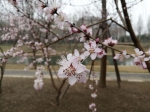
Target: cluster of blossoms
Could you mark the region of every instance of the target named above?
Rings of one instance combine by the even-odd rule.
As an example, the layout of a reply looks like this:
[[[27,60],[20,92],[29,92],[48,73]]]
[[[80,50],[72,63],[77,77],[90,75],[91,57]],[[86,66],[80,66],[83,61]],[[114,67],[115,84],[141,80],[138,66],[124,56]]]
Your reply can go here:
[[[9,32],[3,35],[2,36],[2,40],[5,41],[10,40],[14,40],[17,35],[18,31],[18,29],[14,28],[9,28],[8,31]]]
[[[139,66],[140,68],[147,69],[146,61],[149,61],[150,59],[150,57],[145,57],[145,54],[144,55],[143,51],[141,51],[137,48],[134,49],[135,53],[136,54],[132,54],[130,55],[134,57],[134,61],[135,65]],[[149,51],[145,52],[148,54],[149,54]]]
[[[105,39],[103,43],[104,45],[111,46],[112,47],[118,43],[118,41],[113,39],[112,38],[112,37]]]
[[[150,60],[150,50],[144,53],[142,52],[144,51],[141,51],[137,48],[134,49],[135,53],[136,54],[130,54],[132,55],[127,54],[127,52],[125,50],[122,52],[118,54],[117,53],[115,57],[114,55],[114,59],[121,61],[123,61],[126,57],[126,59],[131,57],[131,55],[134,59],[133,63],[137,66],[138,66],[143,69],[147,69],[147,67],[146,62]],[[146,56],[147,55],[149,56]]]
[[[44,84],[43,79],[44,75],[43,74],[44,67],[42,66],[40,67],[38,67],[36,72],[35,75],[37,78],[38,79],[34,80],[34,88],[37,90],[43,89],[42,88]]]
[[[92,111],[92,112],[96,112],[97,111],[96,106],[96,104],[95,103],[92,103],[89,105],[89,109],[93,110]]]
[[[130,56],[130,54],[129,56],[125,50],[123,52],[115,55],[114,58],[114,59],[118,60],[122,62],[124,59],[124,58],[128,59]]]
[[[93,78],[94,83],[89,85],[89,89],[93,91],[91,95],[91,97],[95,99],[96,97],[97,99],[97,91],[96,86],[98,85],[98,81],[96,80],[95,79],[94,73],[89,76],[92,78]],[[97,111],[96,106],[96,104],[92,101],[91,105],[90,103],[89,105],[89,109],[93,110],[92,111],[92,112],[96,112]]]
[[[84,42],[84,47],[86,50],[84,53],[84,54],[86,57],[90,55],[91,59],[94,60],[95,60],[96,57],[102,58],[105,54],[106,55],[105,51],[101,48],[100,49],[96,43],[96,41],[89,41],[85,43]]]
[[[86,83],[86,75],[88,71],[85,66],[81,63],[81,60],[84,59],[84,55],[80,55],[77,49],[76,51],[75,49],[74,54],[68,54],[66,59],[64,56],[61,56],[61,59],[58,61],[56,62],[60,65],[61,65],[60,69],[58,71],[58,76],[61,78],[68,78],[69,84],[72,85],[76,83],[74,82],[81,82]]]

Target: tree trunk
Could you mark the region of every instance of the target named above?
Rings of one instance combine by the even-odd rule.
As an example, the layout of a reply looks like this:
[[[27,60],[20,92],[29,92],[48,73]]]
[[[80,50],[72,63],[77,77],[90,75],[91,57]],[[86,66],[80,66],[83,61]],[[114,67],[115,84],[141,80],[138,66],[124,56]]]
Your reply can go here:
[[[0,94],[2,94],[2,82],[4,73],[6,62],[2,63],[2,66],[0,66],[1,70],[1,74],[0,75],[1,75],[0,80]]]
[[[104,88],[106,87],[106,73],[107,69],[106,71],[107,67],[106,69],[107,61],[107,55],[103,56],[103,58],[101,60],[101,65],[100,74],[99,87]],[[102,19],[105,20],[107,19],[107,16],[106,3],[107,0],[102,0]],[[102,25],[102,32],[104,32],[107,28],[107,22],[103,22]],[[103,35],[102,39],[103,41],[106,37],[107,39],[107,32]],[[107,48],[105,47],[104,49],[107,54]]]
[[[36,52],[37,51],[33,50],[33,62],[34,60],[33,66],[35,70],[37,69],[36,56]]]
[[[2,81],[0,81],[0,94],[2,94]]]
[[[120,74],[119,71],[117,61],[116,59],[113,59],[113,61],[115,69],[116,75],[118,86],[118,88],[121,88],[120,82],[121,82]],[[112,57],[116,56],[115,55],[115,54],[114,50],[110,50],[112,51]]]
[[[101,88],[105,88],[106,86],[106,76],[107,66],[106,68],[107,64],[107,55],[103,56],[103,58],[101,59],[101,63],[100,76],[99,85]],[[106,51],[104,52],[107,52],[107,48],[103,49]]]

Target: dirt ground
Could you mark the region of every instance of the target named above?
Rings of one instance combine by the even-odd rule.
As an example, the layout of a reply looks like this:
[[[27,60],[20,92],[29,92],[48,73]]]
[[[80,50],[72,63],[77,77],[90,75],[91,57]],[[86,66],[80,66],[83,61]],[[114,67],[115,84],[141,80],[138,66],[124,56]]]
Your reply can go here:
[[[92,102],[92,98],[90,96],[91,90],[90,90],[84,87],[86,86],[82,84],[76,84],[73,86],[71,86],[64,98],[61,101],[59,106],[54,105],[56,94],[55,90],[51,87],[51,83],[50,79],[44,79],[44,84],[45,82],[43,89],[39,91],[36,91],[33,87],[33,83],[34,79],[30,78],[4,78],[3,83],[3,92],[0,96],[0,112],[91,112],[91,111],[88,107],[91,102]],[[98,96],[94,102],[97,104],[97,108],[98,112],[150,112],[150,82],[121,82],[121,89],[118,89],[117,84],[115,81],[111,81],[107,82],[107,88],[103,89],[102,88],[98,88]]]

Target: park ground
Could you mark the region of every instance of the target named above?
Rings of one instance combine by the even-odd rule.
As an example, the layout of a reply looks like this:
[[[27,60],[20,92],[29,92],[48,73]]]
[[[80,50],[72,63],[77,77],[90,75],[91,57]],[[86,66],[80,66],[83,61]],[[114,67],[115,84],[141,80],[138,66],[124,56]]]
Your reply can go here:
[[[121,89],[118,89],[118,86],[116,81],[107,81],[107,87],[105,88],[101,88],[97,87],[98,91],[98,96],[94,101],[89,95],[93,92],[87,88],[88,84],[87,85],[81,84],[75,84],[75,85],[70,87],[70,88],[64,97],[61,101],[59,106],[55,106],[55,101],[56,93],[51,84],[51,83],[50,79],[44,79],[44,86],[42,90],[36,91],[33,87],[34,79],[36,78],[19,78],[5,77],[4,75],[3,86],[2,84],[3,92],[0,96],[0,112],[91,112],[91,111],[88,107],[91,102],[95,102],[96,103],[98,112],[150,112],[150,82],[134,82],[122,81],[121,84]],[[148,73],[147,70],[142,70],[135,66],[119,66],[119,71],[122,72],[130,74],[131,73]],[[6,72],[8,68],[9,69],[18,69],[22,70],[27,66],[21,64],[17,65],[11,64],[7,64],[6,67]],[[124,46],[120,47],[119,45],[119,50],[122,50],[127,49],[128,53],[134,53],[133,47]],[[114,66],[107,66],[107,72],[114,72]],[[94,66],[94,68],[95,72],[99,72],[100,68],[99,66]],[[64,47],[56,47],[58,52],[63,51]],[[54,66],[56,70],[56,72],[59,68],[59,66]],[[9,49],[7,48],[11,46],[4,46],[4,49]],[[145,46],[145,50],[147,50],[148,49],[146,45]],[[90,64],[86,66],[88,67],[86,68],[90,68]],[[76,47],[81,48],[80,44]],[[110,50],[107,54],[111,54]],[[67,51],[68,46],[65,46]],[[98,62],[94,62],[99,64],[99,60]]]
[[[0,96],[0,112],[90,112],[92,111],[88,109],[88,106],[92,101],[92,99],[89,94],[93,92],[87,88],[87,85],[77,83],[74,85],[70,87],[70,88],[64,97],[61,101],[59,106],[55,106],[55,101],[56,93],[54,89],[52,88],[50,79],[44,79],[44,86],[42,90],[36,91],[33,87],[33,83],[34,79],[32,78],[20,78],[4,77],[3,83],[2,88],[3,86],[3,92]],[[98,96],[93,102],[97,103],[97,108],[98,112],[150,112],[150,82],[132,82],[122,81],[121,84],[121,89],[118,89],[118,87],[116,81],[108,81],[107,83],[107,87],[105,88],[101,88],[97,87],[98,89]]]

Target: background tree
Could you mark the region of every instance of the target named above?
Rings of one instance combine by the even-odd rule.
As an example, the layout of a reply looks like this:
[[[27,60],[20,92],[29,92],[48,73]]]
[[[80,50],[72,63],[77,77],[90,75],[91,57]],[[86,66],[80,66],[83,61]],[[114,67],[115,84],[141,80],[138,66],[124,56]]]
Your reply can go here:
[[[147,23],[147,27],[149,39],[150,42],[150,15],[149,15]]]
[[[141,40],[141,36],[143,31],[144,26],[143,28],[143,21],[141,15],[138,17],[137,26],[137,32],[139,40]]]

